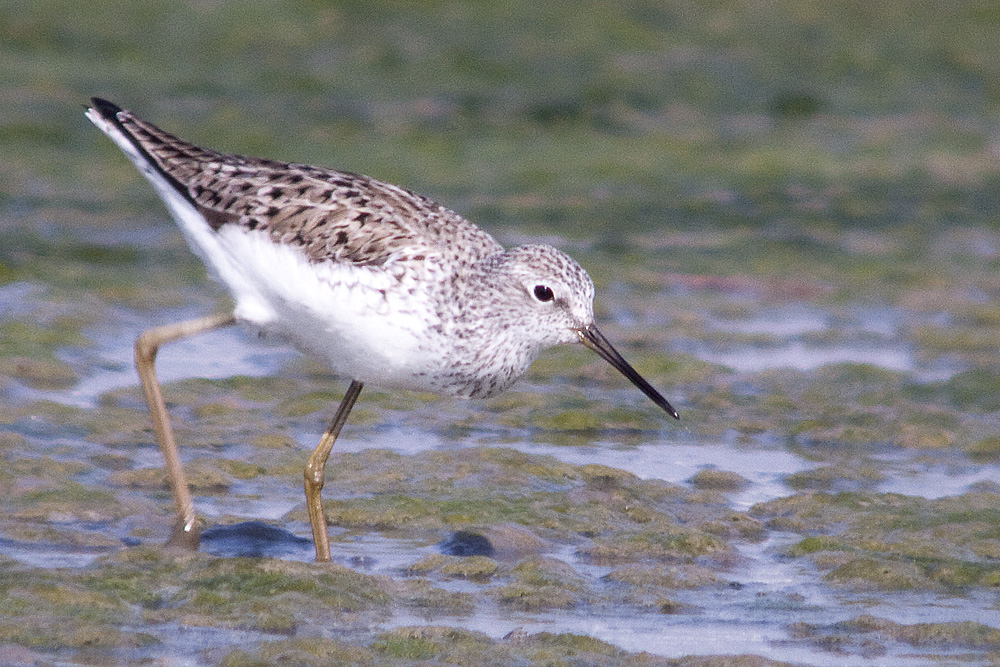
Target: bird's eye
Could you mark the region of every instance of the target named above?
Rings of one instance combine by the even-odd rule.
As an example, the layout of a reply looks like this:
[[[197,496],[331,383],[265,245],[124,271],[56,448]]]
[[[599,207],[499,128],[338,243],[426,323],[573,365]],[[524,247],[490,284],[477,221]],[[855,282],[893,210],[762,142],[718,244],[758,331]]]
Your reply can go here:
[[[554,296],[552,289],[544,285],[536,285],[534,288],[534,297],[541,302],[548,302],[553,300]]]

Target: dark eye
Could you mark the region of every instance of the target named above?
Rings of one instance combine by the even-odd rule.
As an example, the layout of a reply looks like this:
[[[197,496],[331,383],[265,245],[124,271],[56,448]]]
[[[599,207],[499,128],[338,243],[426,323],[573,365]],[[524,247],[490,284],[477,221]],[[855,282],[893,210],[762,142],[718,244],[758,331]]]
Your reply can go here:
[[[548,302],[553,300],[554,296],[553,291],[548,286],[542,285],[536,285],[534,288],[534,296],[541,302]]]

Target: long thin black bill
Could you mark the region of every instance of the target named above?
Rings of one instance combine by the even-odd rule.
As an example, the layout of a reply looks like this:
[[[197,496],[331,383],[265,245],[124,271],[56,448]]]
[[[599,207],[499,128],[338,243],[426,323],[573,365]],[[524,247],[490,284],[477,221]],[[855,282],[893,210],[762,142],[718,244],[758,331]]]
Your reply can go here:
[[[634,384],[655,403],[673,417],[679,420],[679,415],[667,400],[653,387],[623,358],[606,338],[592,325],[577,331],[581,342],[618,370]]]

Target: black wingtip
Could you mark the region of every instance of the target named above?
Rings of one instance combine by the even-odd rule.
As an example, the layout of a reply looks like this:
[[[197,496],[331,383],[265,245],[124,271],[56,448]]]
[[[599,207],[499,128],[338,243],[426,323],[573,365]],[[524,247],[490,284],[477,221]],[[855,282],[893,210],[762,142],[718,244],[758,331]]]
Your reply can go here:
[[[118,113],[124,110],[122,108],[100,97],[92,97],[90,101],[91,103],[91,107],[100,113],[104,117],[110,120],[116,119]]]

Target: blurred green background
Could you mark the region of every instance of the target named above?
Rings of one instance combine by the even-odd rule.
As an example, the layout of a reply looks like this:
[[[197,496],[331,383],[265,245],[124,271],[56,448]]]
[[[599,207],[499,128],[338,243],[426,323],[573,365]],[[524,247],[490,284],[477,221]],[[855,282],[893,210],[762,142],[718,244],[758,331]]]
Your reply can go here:
[[[811,641],[804,619],[815,619],[814,578],[845,562],[846,579],[864,584],[836,614],[835,641],[815,640],[824,650],[870,657],[867,635],[840,620],[897,606],[916,619],[930,618],[925,597],[884,597],[886,590],[974,591],[968,618],[990,618],[995,609],[1000,440],[1000,1],[765,0],[470,2],[177,0],[0,0],[0,437],[0,535],[34,545],[153,542],[143,520],[165,527],[169,501],[148,475],[154,445],[131,364],[131,341],[146,326],[223,309],[230,303],[186,246],[151,187],[82,113],[89,96],[103,96],[182,137],[216,149],[363,172],[428,195],[480,224],[506,244],[541,238],[569,251],[595,278],[597,319],[630,360],[676,404],[684,419],[677,425],[584,349],[551,350],[532,367],[527,384],[492,401],[464,403],[367,390],[350,424],[354,438],[387,442],[405,418],[406,432],[452,444],[531,445],[733,444],[759,454],[755,470],[769,470],[769,449],[786,450],[807,463],[798,474],[772,473],[764,493],[789,492],[745,523],[802,543],[798,552],[768,551],[760,561],[808,568],[806,596],[760,598],[748,587],[739,620],[766,613],[775,652]],[[189,415],[182,439],[206,469],[229,480],[260,463],[261,479],[277,475],[287,501],[300,503],[302,454],[287,435],[317,432],[339,394],[329,377],[295,361],[271,377],[168,384],[175,419]],[[62,578],[100,591],[113,625],[139,626],[137,606],[166,590],[161,570],[123,589]],[[693,592],[691,609],[658,601],[656,612],[709,624],[690,636],[718,634],[719,589]],[[6,567],[17,604],[35,609],[37,580],[54,587],[51,570]],[[998,645],[994,636],[955,623],[976,636],[953,645],[973,662]],[[182,601],[142,629],[169,636],[159,619],[185,618],[189,611],[171,576],[165,599]],[[51,612],[43,627],[68,628],[96,604],[86,596],[80,606]],[[987,485],[933,506],[898,495],[973,490],[972,481]],[[275,627],[328,623],[304,607]],[[0,641],[25,624],[13,615],[0,625]],[[449,485],[428,486],[404,487],[399,493],[438,494]],[[415,469],[436,461],[434,452],[404,464]],[[502,494],[537,493],[535,480]],[[605,543],[624,541],[609,520]],[[108,517],[108,527],[91,531],[92,515]],[[396,479],[365,469],[381,485]],[[216,443],[240,442],[231,453]]]
[[[1000,3],[980,0],[948,2],[754,1],[490,2],[152,1],[5,1],[0,6],[0,210],[4,228],[34,209],[56,205],[86,209],[111,202],[136,214],[153,207],[154,194],[81,115],[89,96],[102,95],[189,139],[224,150],[352,169],[426,193],[492,229],[514,223],[530,233],[551,233],[618,244],[627,233],[709,226],[788,229],[899,225],[909,228],[997,216],[1000,90]]]

